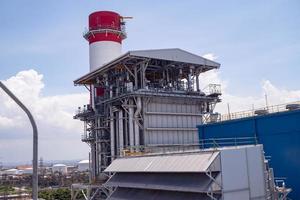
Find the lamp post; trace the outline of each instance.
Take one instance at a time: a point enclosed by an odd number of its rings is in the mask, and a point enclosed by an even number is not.
[[[36,124],[34,119],[32,115],[25,105],[3,84],[0,80],[0,86],[6,93],[9,96],[18,104],[27,115],[29,119],[32,126],[33,132],[33,159],[32,163],[33,167],[32,184],[32,196],[33,200],[37,200],[38,198],[38,132]]]

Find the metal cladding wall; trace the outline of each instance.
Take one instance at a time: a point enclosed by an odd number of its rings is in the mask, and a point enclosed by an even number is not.
[[[275,177],[286,177],[286,185],[292,188],[293,190],[289,197],[293,199],[298,199],[300,196],[300,157],[300,110],[293,111],[289,111],[261,116],[252,117],[235,120],[221,122],[212,124],[198,125],[199,139],[225,138],[248,137],[253,137],[256,135],[259,143],[263,144],[266,156],[271,156],[271,165],[274,169]]]
[[[200,105],[192,102],[187,103],[186,100],[175,100],[170,97],[166,99],[152,97],[151,99],[146,105],[144,109],[144,141],[145,145],[152,144],[197,144],[199,140],[196,127],[197,124],[201,123],[202,119],[201,111]]]

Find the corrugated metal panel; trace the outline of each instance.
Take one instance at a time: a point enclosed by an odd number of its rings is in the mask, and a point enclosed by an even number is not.
[[[130,51],[129,54],[133,56],[152,58],[171,61],[187,63],[201,65],[210,66],[213,68],[219,68],[220,64],[202,57],[183,50],[178,48],[173,48],[175,49],[162,49],[148,50]]]
[[[201,153],[181,154],[164,155],[154,156],[141,157],[123,158],[117,159],[112,162],[111,165],[106,168],[105,172],[206,172],[211,164],[215,161],[219,154],[219,152],[199,152]]]
[[[196,126],[200,123],[202,119],[200,107],[198,104],[186,104],[181,102],[174,103],[170,97],[168,100],[161,100],[158,98],[152,98],[150,102],[148,102],[145,110],[144,119],[144,145],[159,144],[195,144],[199,142]]]
[[[155,50],[148,50],[130,51],[124,54],[108,63],[107,63],[100,68],[93,71],[81,77],[74,81],[75,84],[82,84],[91,80],[97,74],[119,63],[121,63],[130,56],[147,58],[164,60],[173,61],[183,63],[187,63],[196,65],[205,66],[205,71],[208,70],[218,68],[220,67],[220,64],[197,55],[188,52],[180,49],[159,49]]]
[[[211,190],[211,185],[212,187],[213,182],[206,174],[200,173],[116,173],[106,184],[105,182],[105,186],[112,187],[136,188],[143,189],[164,190],[173,191],[190,192],[201,193],[206,193]],[[219,172],[216,172],[212,174],[215,179]],[[219,188],[214,188],[217,189],[213,192],[219,192],[222,190]]]
[[[150,190],[131,189],[127,188],[117,188],[115,192],[107,199],[110,200],[181,200],[185,199],[194,200],[200,200],[198,199],[205,200],[210,200],[210,199],[206,194],[194,193],[168,191]]]

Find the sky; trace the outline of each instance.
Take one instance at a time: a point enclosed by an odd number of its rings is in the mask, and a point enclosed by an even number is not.
[[[121,0],[59,0],[48,0],[44,1],[34,0],[10,0],[0,2],[0,79],[10,87],[30,109],[36,117],[40,132],[40,156],[47,160],[83,159],[88,157],[88,146],[80,141],[80,135],[82,131],[82,124],[72,118],[77,107],[87,103],[88,96],[85,88],[72,85],[74,80],[89,71],[88,55],[88,43],[83,39],[82,34],[87,25],[88,16],[91,12],[101,10],[110,10],[118,12],[123,16],[133,16],[126,24],[128,37],[123,43],[123,53],[129,50],[146,49],[179,48],[210,58],[222,64],[218,71],[209,72],[201,76],[200,84],[203,88],[210,83],[221,83],[223,92],[223,103],[216,107],[218,112],[225,112],[229,102],[232,112],[264,105],[264,95],[268,95],[269,104],[283,103],[300,100],[299,76],[300,72],[300,1],[296,0],[256,0],[248,1],[244,0],[234,1],[191,0],[187,1],[177,0]],[[15,161],[31,162],[31,132],[29,123],[24,115],[4,93],[0,90],[0,159],[3,163]]]

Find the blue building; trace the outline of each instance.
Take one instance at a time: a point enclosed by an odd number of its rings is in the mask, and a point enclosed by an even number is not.
[[[286,178],[285,182],[287,186],[293,189],[289,197],[293,199],[300,199],[300,110],[294,110],[292,111],[288,111],[244,118],[207,124],[197,126],[200,140],[204,140],[225,138],[256,137],[258,143],[264,144],[265,155],[270,157],[271,168],[274,168],[275,177],[282,177]]]

